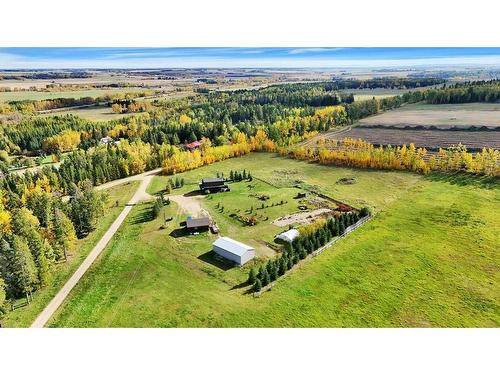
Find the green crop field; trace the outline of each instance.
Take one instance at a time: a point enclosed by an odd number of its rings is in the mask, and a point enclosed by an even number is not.
[[[498,241],[500,190],[497,182],[484,183],[471,177],[430,175],[426,177],[402,172],[366,171],[332,167],[285,159],[267,154],[253,154],[180,174],[187,184],[172,194],[184,193],[194,189],[200,177],[211,177],[218,171],[227,173],[231,170],[250,170],[254,177],[263,179],[278,187],[258,186],[259,190],[289,198],[293,184],[316,186],[329,195],[357,206],[367,204],[377,213],[373,219],[317,257],[305,261],[276,283],[272,290],[257,298],[245,293],[248,288],[244,283],[249,265],[239,269],[217,261],[209,253],[214,236],[208,233],[192,236],[173,236],[185,215],[174,202],[165,207],[165,217],[173,217],[162,230],[163,215],[153,221],[149,216],[151,203],[144,203],[135,207],[108,247],[74,290],[49,325],[56,327],[429,327],[500,327],[500,257]],[[263,222],[249,228],[227,218],[215,208],[216,201],[224,202],[225,209],[246,208],[250,203],[244,182],[229,193],[221,193],[210,199],[202,198],[202,204],[221,224],[222,234],[230,233],[235,239],[248,238],[247,230],[256,231],[250,236],[266,239],[271,235],[269,223]],[[161,191],[170,177],[156,177],[149,188],[150,193]],[[345,185],[337,182],[343,177],[353,178],[354,184]],[[237,200],[232,193],[240,193],[241,201]],[[284,212],[294,207],[283,205]]]
[[[30,326],[37,316],[50,301],[78,267],[106,231],[122,210],[124,205],[129,201],[139,184],[137,181],[134,181],[107,189],[106,191],[109,195],[109,207],[99,222],[96,229],[88,236],[78,241],[77,248],[75,252],[75,256],[71,257],[66,263],[62,263],[57,267],[59,268],[55,279],[52,284],[38,291],[34,295],[34,299],[30,305],[18,308],[13,311],[8,313],[4,319],[5,326],[10,327],[25,327]],[[25,303],[24,299],[17,301],[18,304]],[[118,206],[115,205],[118,200]]]

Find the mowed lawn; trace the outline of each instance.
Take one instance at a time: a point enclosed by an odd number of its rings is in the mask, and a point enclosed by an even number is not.
[[[272,290],[257,298],[244,293],[248,288],[244,284],[248,267],[230,269],[215,261],[209,253],[214,236],[209,234],[175,238],[170,235],[184,216],[173,202],[167,209],[166,215],[175,217],[164,229],[160,229],[162,219],[149,220],[150,202],[135,207],[114,239],[53,319],[50,326],[63,327],[491,327],[500,326],[500,261],[498,233],[500,220],[497,214],[500,203],[499,185],[480,185],[467,180],[441,179],[405,173],[352,170],[288,160],[265,154],[254,154],[182,174],[186,183],[217,170],[250,169],[256,177],[273,179],[286,185],[277,170],[295,170],[305,183],[321,186],[329,194],[352,203],[362,200],[376,210],[375,218],[318,256],[305,262],[277,282]],[[352,185],[340,185],[335,182],[342,176],[355,177],[356,183]],[[150,187],[151,191],[160,190],[168,177],[158,177]]]
[[[54,280],[52,284],[34,293],[34,299],[31,304],[17,309],[7,314],[3,319],[6,327],[28,327],[56,294],[79,266],[119,214],[123,210],[124,206],[130,199],[139,185],[139,181],[134,181],[104,190],[109,194],[108,206],[103,216],[100,220],[95,230],[86,237],[78,241],[76,250],[66,263],[59,264]],[[17,304],[21,304],[26,301],[22,298]],[[115,205],[118,201],[118,206]]]

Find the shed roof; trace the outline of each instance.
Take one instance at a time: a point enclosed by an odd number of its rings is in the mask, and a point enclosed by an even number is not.
[[[187,219],[186,222],[186,227],[189,228],[201,227],[210,225],[210,221],[208,217],[204,217],[200,218],[192,219]]]
[[[300,235],[299,231],[296,229],[291,229],[278,235],[275,237],[288,242],[293,242],[294,239]]]
[[[228,237],[221,237],[216,240],[213,244],[214,245],[236,255],[241,256],[250,250],[254,250],[254,248],[240,242],[232,239]]]

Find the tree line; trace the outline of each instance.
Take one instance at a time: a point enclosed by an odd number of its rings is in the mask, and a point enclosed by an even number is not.
[[[347,167],[398,170],[407,170],[419,173],[427,173],[431,171],[446,172],[464,172],[489,176],[500,176],[500,151],[492,149],[483,148],[480,152],[474,153],[468,152],[465,146],[461,145],[444,149],[440,148],[437,154],[428,155],[428,151],[424,148],[416,148],[413,144],[394,147],[389,145],[376,147],[368,142],[360,139],[345,138],[339,141],[335,140],[319,143],[318,147],[297,146],[276,148],[281,155],[290,157],[295,159],[315,161],[322,164],[328,164]]]

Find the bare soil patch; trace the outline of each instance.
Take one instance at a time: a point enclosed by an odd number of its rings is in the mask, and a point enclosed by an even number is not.
[[[372,126],[411,127],[422,126],[427,128],[433,126],[439,128],[451,128],[456,127],[460,128],[479,127],[485,126],[491,128],[500,127],[500,103],[469,103],[465,104],[437,105],[423,104],[407,105],[396,110],[386,112],[360,120],[359,124],[363,126]]]
[[[291,224],[307,224],[313,221],[319,216],[333,212],[333,210],[326,208],[320,208],[312,211],[300,212],[284,216],[277,219],[271,223],[280,227],[285,227]]]
[[[348,130],[338,133],[334,132],[320,135],[327,139],[335,139],[340,140],[346,137],[365,140],[375,145],[398,145],[414,143],[418,147],[425,147],[430,149],[443,148],[461,143],[471,150],[478,150],[484,147],[500,149],[500,131],[462,131],[440,130],[418,130],[396,129],[373,128],[363,127],[353,127]]]

